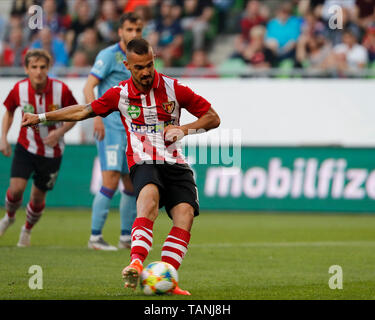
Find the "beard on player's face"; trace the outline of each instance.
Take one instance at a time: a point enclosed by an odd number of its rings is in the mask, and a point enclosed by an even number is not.
[[[151,49],[147,54],[143,54],[139,55],[135,53],[131,52],[128,56],[128,60],[125,64],[129,70],[130,70],[135,83],[145,89],[150,89],[153,83],[155,74],[154,63],[154,55]]]
[[[142,75],[144,74],[133,74],[133,77],[136,82],[143,87],[148,89],[152,86],[154,78],[154,73],[153,71],[149,73],[151,74]]]

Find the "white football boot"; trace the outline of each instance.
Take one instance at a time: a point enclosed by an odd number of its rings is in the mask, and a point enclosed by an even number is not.
[[[120,249],[130,249],[131,247],[131,236],[129,235],[122,235],[119,240],[118,247]]]
[[[19,247],[29,247],[31,244],[30,240],[31,238],[31,230],[26,229],[24,225],[21,230],[21,231],[18,244],[16,245]]]
[[[0,237],[4,234],[8,227],[12,225],[15,221],[15,218],[9,218],[9,217],[6,213],[5,215],[0,221]]]
[[[103,236],[98,236],[96,239],[91,237],[88,243],[88,248],[91,249],[107,251],[116,251],[118,250],[116,247],[109,244],[101,237]]]

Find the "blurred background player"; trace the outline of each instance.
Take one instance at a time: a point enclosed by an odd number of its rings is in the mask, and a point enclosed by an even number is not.
[[[56,181],[62,158],[64,147],[63,135],[73,127],[75,123],[50,122],[44,121],[36,126],[27,128],[21,128],[12,163],[10,184],[6,194],[5,206],[6,212],[4,218],[0,220],[0,237],[4,234],[8,227],[14,223],[16,210],[21,206],[23,195],[29,178],[33,173],[33,183],[29,202],[26,208],[26,224],[22,227],[18,245],[20,247],[30,246],[30,239],[32,227],[39,221],[45,206],[45,200],[47,191],[52,189]],[[15,109],[20,106],[23,112],[34,113],[38,114],[59,109],[77,103],[68,87],[62,82],[48,77],[48,70],[53,60],[47,51],[39,49],[27,51],[24,62],[27,78],[16,83],[4,102],[6,109],[2,122],[2,133],[0,141],[0,150],[4,156],[10,157],[11,149],[7,139],[7,135],[13,121]]]
[[[91,235],[87,246],[92,249],[103,250],[117,250],[117,248],[108,244],[102,237],[102,229],[106,220],[110,206],[111,200],[117,189],[121,177],[124,188],[121,193],[120,207],[121,229],[121,234],[118,246],[120,248],[130,248],[131,244],[131,237],[130,237],[132,225],[136,216],[136,200],[133,193],[133,187],[129,177],[129,173],[125,153],[127,145],[127,139],[125,130],[118,112],[111,114],[103,120],[99,117],[94,118],[94,135],[96,139],[102,174],[102,185],[100,190],[96,195],[93,203],[92,212],[92,226]],[[124,66],[123,62],[126,58],[125,52],[127,43],[134,38],[141,38],[143,25],[141,19],[135,14],[131,12],[122,15],[120,19],[120,25],[118,30],[118,34],[120,38],[119,42],[101,51],[98,55],[84,88],[84,92],[86,103],[90,103],[95,100],[94,88],[98,85],[98,97],[100,97],[110,88],[117,85],[121,81],[130,78],[130,73]]]

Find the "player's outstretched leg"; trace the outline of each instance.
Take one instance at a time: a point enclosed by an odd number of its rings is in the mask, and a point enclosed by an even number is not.
[[[22,203],[22,196],[18,199],[13,196],[12,195],[9,189],[8,189],[6,194],[5,201],[5,205],[6,213],[4,217],[0,220],[0,237],[4,234],[7,229],[15,222],[15,214],[17,210],[18,210]]]
[[[181,202],[173,207],[169,212],[173,220],[173,226],[164,243],[163,248],[162,246],[161,260],[170,264],[177,270],[178,270],[187,252],[188,246],[191,236],[190,231],[193,223],[194,217],[194,209],[189,203]],[[190,295],[190,292],[183,290],[177,285],[172,293],[176,295]]]
[[[120,208],[121,230],[121,234],[120,239],[118,244],[118,248],[123,249],[127,248],[127,249],[131,248],[131,234],[132,226],[136,218],[137,213],[136,206],[136,198],[134,194],[123,190],[122,195],[121,193]]]
[[[143,267],[143,263],[147,256],[152,246],[153,236],[153,221],[150,220],[144,217],[137,217],[134,222],[132,232],[131,258],[131,262],[128,266],[123,269],[122,274],[125,283],[124,284],[125,287],[135,289],[138,283],[139,277],[142,271]]]
[[[33,227],[39,220],[42,215],[43,211],[45,207],[45,202],[43,202],[39,204],[35,204],[31,201],[27,204],[26,211],[26,222],[24,226],[22,227],[20,235],[18,244],[16,245],[19,247],[27,247],[31,245],[30,238],[31,240],[31,231]]]
[[[99,192],[95,196],[92,208],[92,220],[91,235],[88,244],[88,248],[98,250],[112,251],[116,251],[117,249],[116,247],[112,246],[105,241],[102,236],[102,230],[106,220],[109,211],[110,205],[111,200],[116,190],[113,190],[102,186]]]
[[[161,260],[170,264],[177,270],[180,266],[184,257],[187,252],[188,246],[190,239],[190,232],[174,226],[171,230],[166,239],[162,248]],[[192,295],[187,290],[183,290],[177,285],[172,294],[179,295]]]

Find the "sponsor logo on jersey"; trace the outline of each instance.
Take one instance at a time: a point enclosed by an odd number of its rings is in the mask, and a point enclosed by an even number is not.
[[[169,114],[170,114],[174,111],[175,107],[175,101],[170,101],[168,102],[164,102],[162,105],[163,109]]]
[[[131,123],[131,130],[132,132],[141,133],[156,133],[163,132],[165,127],[169,126],[167,125],[172,125],[174,124],[174,120],[169,120],[171,121],[162,122],[155,124],[139,124]]]
[[[35,109],[33,105],[29,104],[25,104],[23,108],[23,112],[26,113],[35,113]]]

